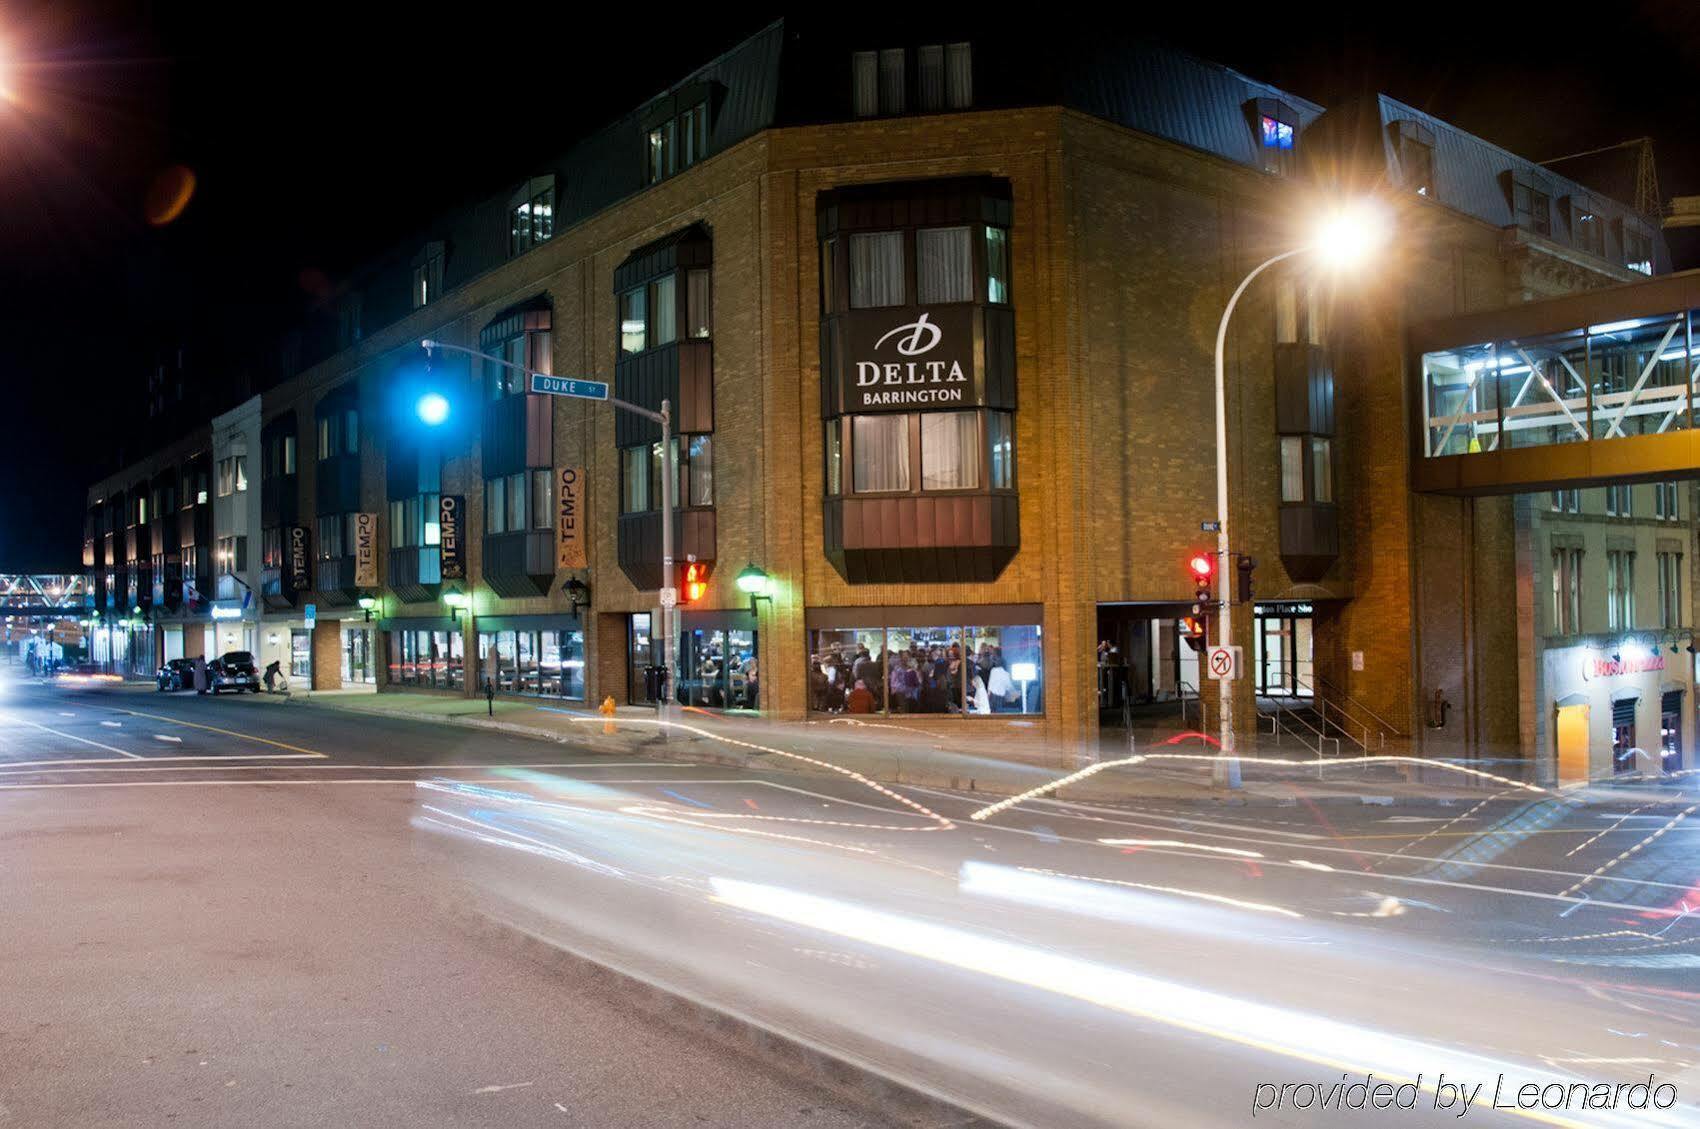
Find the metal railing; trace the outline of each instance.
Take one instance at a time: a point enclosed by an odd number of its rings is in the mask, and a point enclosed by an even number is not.
[[[1195,728],[1200,731],[1208,731],[1208,713],[1207,704],[1196,687],[1184,681],[1177,681],[1177,688],[1181,709],[1181,721],[1183,728],[1188,727],[1188,693],[1197,709],[1199,721]]]
[[[1373,743],[1378,751],[1385,750],[1387,737],[1401,739],[1409,736],[1365,704],[1351,696],[1322,676],[1313,675],[1312,693],[1317,699],[1327,701],[1328,707],[1344,721],[1343,729],[1349,726],[1356,727],[1364,739],[1361,743],[1367,753],[1369,745]]]
[[[1321,757],[1325,754],[1326,747],[1331,743],[1336,757],[1340,755],[1340,738],[1328,735],[1325,728],[1312,723],[1297,709],[1277,703],[1273,709],[1259,715],[1270,722],[1270,732],[1278,746],[1284,734],[1298,740],[1303,747]]]

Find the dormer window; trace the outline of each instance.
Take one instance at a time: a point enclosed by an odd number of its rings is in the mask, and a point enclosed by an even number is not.
[[[1580,196],[1572,196],[1570,200],[1572,240],[1578,249],[1603,258],[1605,242],[1604,220],[1599,211],[1590,199]]]
[[[428,244],[414,259],[410,292],[411,306],[415,309],[423,307],[441,296],[443,284],[444,245],[439,240]]]
[[[1542,236],[1551,236],[1551,194],[1546,185],[1514,172],[1512,180],[1512,200],[1515,222],[1518,227]]]
[[[919,109],[923,112],[968,109],[972,103],[972,52],[969,42],[921,46],[918,51]]]
[[[509,206],[510,224],[510,258],[552,238],[555,228],[555,179],[553,175],[533,178],[520,188],[510,200]]]
[[[1285,103],[1273,98],[1257,98],[1246,104],[1253,126],[1259,164],[1267,172],[1278,175],[1288,175],[1296,170],[1296,144],[1299,131],[1299,117],[1297,111]]]
[[[1410,120],[1392,122],[1394,148],[1401,185],[1407,190],[1431,199],[1435,194],[1435,141],[1433,131],[1422,123]]]
[[[676,115],[657,121],[646,130],[646,183],[656,183],[690,167],[706,157],[708,144],[708,100],[701,97],[699,86],[698,95],[701,100],[696,101]]]
[[[1630,270],[1647,275],[1653,274],[1653,252],[1651,235],[1626,221],[1623,225],[1622,239],[1624,255],[1623,259],[1625,267]]]

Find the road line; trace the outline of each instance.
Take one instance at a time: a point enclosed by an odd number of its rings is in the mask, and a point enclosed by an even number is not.
[[[328,758],[328,754],[257,736],[176,718],[139,711],[114,707],[100,707],[134,716],[147,718],[173,724],[196,728],[236,738],[265,744],[288,750],[296,754],[316,758]]]
[[[128,764],[134,761],[144,761],[150,764],[178,761],[217,762],[228,761],[269,760],[323,759],[323,754],[302,753],[286,754],[242,754],[224,755],[212,754],[169,756],[141,756],[105,746],[99,746],[122,754],[125,760],[114,760],[110,758],[78,758],[4,762],[3,768],[9,770],[37,766],[66,765]],[[356,768],[361,766],[351,765],[345,767]]]
[[[98,723],[104,727],[121,728],[121,723],[116,721],[102,721]]]
[[[162,734],[153,734],[154,739],[164,742],[182,744],[182,737],[171,736]]]
[[[329,764],[228,764],[223,762],[250,758],[210,755],[174,757],[144,757],[145,765],[90,758],[56,761],[14,762],[0,765],[0,776],[61,775],[74,772],[108,773],[119,772],[161,773],[191,771],[409,771],[445,771],[468,770],[491,771],[501,769],[664,768],[687,769],[707,766],[683,763],[620,762],[605,764],[559,763],[555,764],[453,763],[398,765]],[[86,767],[55,769],[44,771],[12,769],[14,764],[52,765],[57,764],[88,766],[117,765],[122,767]],[[300,754],[257,754],[258,758],[281,760],[295,758]],[[656,783],[720,783],[724,781],[669,780]],[[161,764],[169,761],[196,761],[196,764]]]
[[[1151,811],[1144,809],[1133,810],[1107,807],[1081,802],[1044,798],[1030,802],[1081,811],[1102,813],[1123,818],[1130,816],[1143,816],[1202,827],[1215,827],[1244,832],[1251,831],[1306,841],[1321,841],[1327,837],[1312,833],[1284,831],[1255,824],[1224,822]],[[977,797],[919,785],[900,785],[910,790],[954,798],[967,803],[979,803],[984,801]]]
[[[118,748],[71,734],[21,718],[15,718],[10,715],[0,714],[0,723],[20,724],[51,733],[57,736],[115,753],[124,758],[136,760],[145,759],[138,755]]]

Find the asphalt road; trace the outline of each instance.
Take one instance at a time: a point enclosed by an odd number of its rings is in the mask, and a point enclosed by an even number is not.
[[[1679,1125],[1700,1123],[1695,907],[1700,909],[1700,794],[1686,782],[1591,801],[1523,791],[1485,792],[1480,802],[1421,805],[1087,805],[1036,800],[983,818],[986,798],[851,780],[578,755],[555,743],[304,706],[101,691],[58,693],[9,686],[0,702],[0,898],[5,906],[0,1023],[0,1124],[173,1124],[834,1125],[879,1121],[729,1047],[672,1028],[475,924],[479,914],[844,1057],[998,1120],[1032,1126],[1385,1124],[1389,1117],[1333,1083],[1422,1080],[1394,1094],[1400,1124],[1457,1124],[1468,1091],[1467,1124]],[[1579,1105],[1649,1075],[1669,1090],[1614,1094],[1614,1109]],[[1522,1085],[1545,1086],[1536,1108],[1515,1108]]]

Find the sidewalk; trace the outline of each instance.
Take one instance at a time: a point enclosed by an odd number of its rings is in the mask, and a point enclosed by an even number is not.
[[[355,695],[316,695],[287,705],[402,717],[507,732],[568,743],[579,749],[616,756],[662,758],[822,775],[856,775],[877,781],[1013,796],[1082,773],[1049,795],[1077,801],[1182,801],[1231,805],[1339,802],[1356,804],[1475,803],[1496,795],[1537,800],[1552,794],[1491,773],[1381,758],[1318,761],[1292,750],[1241,746],[1242,788],[1232,789],[1213,783],[1214,748],[1199,739],[1137,749],[1139,764],[1116,764],[1126,753],[1093,749],[1066,768],[1023,761],[1032,754],[1010,741],[1002,756],[987,755],[986,742],[999,734],[966,727],[960,736],[901,725],[901,720],[866,722],[843,718],[782,723],[752,715],[716,714],[681,707],[664,727],[650,708],[621,707],[611,720],[590,709],[498,698],[491,708],[482,700],[400,692]],[[285,698],[261,696],[255,704],[285,705]]]

